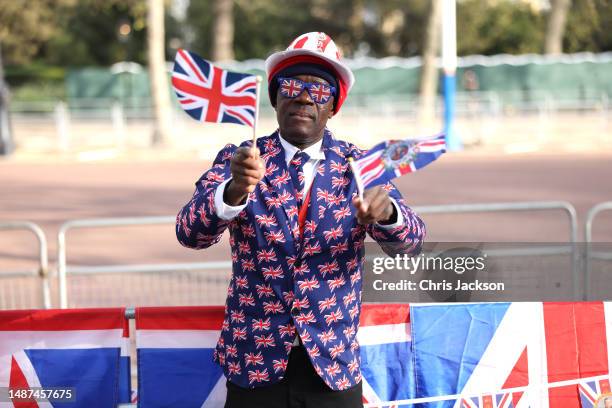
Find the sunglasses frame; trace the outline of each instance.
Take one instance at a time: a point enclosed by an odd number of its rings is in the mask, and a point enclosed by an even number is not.
[[[306,90],[310,98],[316,103],[322,105],[328,103],[331,98],[336,96],[336,88],[333,86],[325,83],[319,82],[307,82],[296,78],[286,77],[278,77],[277,80],[279,86],[279,90],[281,90],[281,95],[286,98],[293,99],[298,97]],[[284,94],[282,90],[282,81],[296,81],[302,85],[302,90],[293,97]],[[328,99],[324,101],[320,102],[312,95],[311,90],[311,86],[319,86],[328,87],[330,91],[330,95]]]

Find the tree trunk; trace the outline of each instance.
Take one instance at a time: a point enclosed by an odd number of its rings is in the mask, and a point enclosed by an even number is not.
[[[171,104],[169,92],[169,84],[166,70],[165,49],[164,26],[164,0],[148,0],[148,9],[147,22],[148,30],[147,34],[148,46],[148,57],[150,81],[153,108],[154,112],[154,128],[152,138],[152,143],[154,146],[163,144],[168,141],[169,137],[171,121]]]
[[[215,0],[213,8],[213,30],[211,34],[213,38],[213,42],[212,57],[214,61],[226,61],[234,59],[233,45],[234,37],[233,0]]]
[[[12,132],[8,108],[8,104],[9,100],[8,91],[4,78],[1,44],[0,42],[0,156],[8,156],[14,151],[14,145],[12,137]]]
[[[431,0],[428,15],[427,24],[422,57],[422,62],[420,82],[420,91],[419,118],[422,125],[427,126],[431,125],[435,118],[435,108],[436,94],[438,81],[437,57],[440,47],[441,0]]]
[[[572,0],[550,0],[551,8],[547,26],[545,41],[545,54],[556,55],[563,53],[562,43],[565,30],[567,14]]]
[[[357,50],[360,42],[363,41],[364,35],[364,17],[365,6],[363,0],[353,1],[353,5],[348,22],[348,26],[351,31],[353,35],[354,41],[353,51]]]

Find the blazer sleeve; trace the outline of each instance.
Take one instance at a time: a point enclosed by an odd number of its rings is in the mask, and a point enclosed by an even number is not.
[[[390,197],[394,198],[403,216],[402,224],[390,229],[382,227],[376,224],[369,224],[366,228],[369,235],[380,245],[384,252],[391,256],[402,254],[416,255],[420,253],[426,232],[425,225],[419,216],[411,209],[406,204],[400,193],[394,185],[389,182],[383,186],[388,192]]]
[[[177,238],[180,244],[186,247],[196,249],[204,249],[218,242],[230,222],[219,218],[215,206],[215,191],[220,184],[231,177],[230,166],[230,160],[238,146],[229,143],[218,153],[211,168],[203,174],[195,184],[196,188],[192,198],[185,204],[177,214],[175,227]]]

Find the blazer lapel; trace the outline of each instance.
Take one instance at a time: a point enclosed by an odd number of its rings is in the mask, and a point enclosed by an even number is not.
[[[345,199],[341,205],[350,205],[350,198],[348,194],[348,187],[338,188],[334,188],[332,184],[332,177],[347,177],[349,170],[345,151],[326,128],[323,143],[323,151],[325,155],[325,160],[319,163],[315,175],[310,193],[310,198],[309,207],[304,230],[304,243],[306,243],[321,233],[323,229],[326,225],[335,224],[330,203],[334,196],[344,195]]]
[[[270,193],[270,197],[266,197],[263,204],[267,207],[276,208],[281,207],[290,225],[289,229],[295,241],[298,241],[299,236],[298,223],[297,201],[294,193],[285,159],[285,152],[279,138],[278,130],[267,140],[263,147],[263,157],[266,163],[266,172],[264,178],[269,189]],[[279,223],[285,222],[279,219]]]

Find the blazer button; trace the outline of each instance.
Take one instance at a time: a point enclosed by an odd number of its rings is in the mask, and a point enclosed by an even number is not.
[[[291,311],[291,315],[296,316],[299,314],[299,309],[294,307],[292,307]]]

